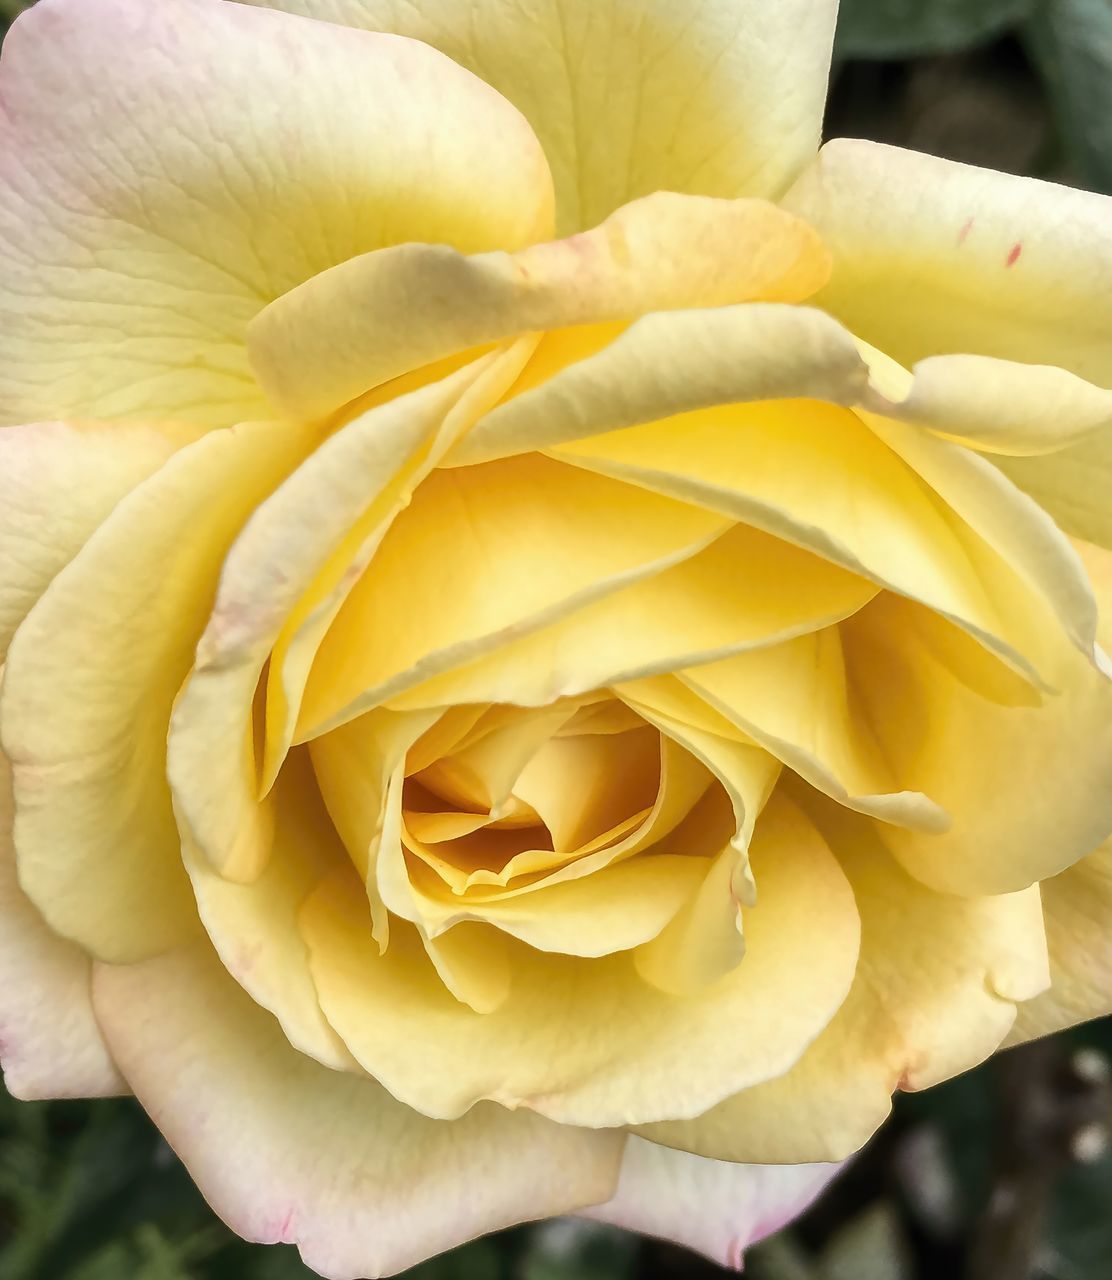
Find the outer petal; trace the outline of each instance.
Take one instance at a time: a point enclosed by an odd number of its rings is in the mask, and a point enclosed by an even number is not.
[[[778,195],[811,159],[819,138],[837,4],[830,0],[571,0],[344,0],[249,0],[339,23],[397,32],[427,41],[492,84],[526,115],[545,147],[557,185],[561,232],[592,225],[624,202],[659,189],[722,196]]]
[[[137,426],[130,429],[48,423],[13,427],[0,431],[0,594],[0,662],[16,629],[56,574],[67,564],[122,497],[157,468],[180,446],[194,437],[190,429]]]
[[[1054,366],[1018,363],[985,356],[960,354],[930,357],[917,363],[907,396],[893,404],[879,398],[880,411],[988,453],[1021,456],[1051,455],[1087,436],[1112,428],[1112,392]]]
[[[784,199],[784,205],[815,225],[834,254],[834,275],[817,300],[859,336],[909,368],[927,356],[958,352],[1063,368],[1099,386],[1112,387],[1107,338],[1112,329],[1112,200],[1102,196],[863,141],[838,140],[826,145],[816,161]]]
[[[103,1096],[127,1091],[105,1045],[92,1012],[90,985],[91,967],[88,956],[78,947],[53,933],[18,885],[11,837],[12,817],[10,770],[6,758],[0,753],[0,1050],[7,1092],[20,1099]]]
[[[127,967],[98,966],[93,987],[98,1017],[127,1078],[216,1211],[241,1235],[253,1241],[297,1243],[307,1264],[330,1280],[354,1280],[394,1273],[472,1237],[520,1221],[574,1210],[611,1194],[621,1153],[623,1136],[557,1126],[538,1117],[482,1105],[455,1123],[430,1121],[396,1102],[375,1082],[331,1071],[292,1050],[273,1021],[240,991],[203,946]]]
[[[179,833],[172,814],[165,770],[166,737],[172,704],[188,672],[228,545],[248,515],[312,444],[313,434],[307,429],[264,423],[209,433],[174,457],[128,495],[53,582],[20,627],[9,651],[0,719],[4,749],[13,763],[16,804],[15,834],[21,883],[55,929],[116,962],[163,949],[196,928],[194,904],[181,863]]]
[[[725,1267],[742,1270],[746,1248],[778,1230],[803,1212],[841,1169],[839,1164],[753,1165],[709,1160],[630,1136],[622,1164],[617,1192],[611,1200],[585,1211],[584,1216],[645,1234],[671,1240],[694,1249]]]
[[[289,761],[277,784],[273,844],[266,867],[249,886],[221,877],[186,837],[183,852],[202,921],[223,964],[258,1005],[274,1013],[292,1046],[332,1068],[356,1070],[356,1064],[323,1017],[309,973],[307,951],[296,921],[305,898],[345,855],[312,780],[307,753],[301,753]]]
[[[1108,335],[1112,330],[1112,202],[1107,197],[980,169],[873,143],[841,140],[829,144],[783,202],[817,227],[835,254],[834,276],[816,300],[865,340],[910,367],[923,358],[945,353],[966,353],[1064,369],[1100,387],[1112,388]],[[996,461],[1071,533],[1112,546],[1112,509],[1106,497],[1112,484],[1112,429],[1106,427],[1052,456]],[[1077,393],[1059,381],[1051,394]],[[1033,372],[1024,381],[1046,379]]]
[[[309,277],[354,255],[412,239],[449,243],[467,252],[518,247],[551,233],[551,188],[544,157],[521,115],[480,81],[424,45],[209,0],[43,0],[17,21],[5,42],[0,80],[0,393],[7,422],[64,417],[176,419],[218,426],[268,413],[248,364],[243,340],[248,321],[269,302]]]

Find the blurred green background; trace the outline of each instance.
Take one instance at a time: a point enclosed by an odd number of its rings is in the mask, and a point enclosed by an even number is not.
[[[750,1251],[746,1274],[757,1280],[1107,1280],[1112,1276],[1112,1158],[1105,1149],[1112,1120],[1112,1022],[1105,1021],[999,1057],[975,1072],[923,1094],[901,1096],[889,1123],[815,1208],[790,1230]],[[827,133],[874,138],[978,164],[1112,192],[1112,0],[843,0]],[[167,1147],[133,1101],[19,1104],[0,1093],[0,1280],[308,1280],[293,1248],[248,1246],[234,1238],[212,1215]],[[409,1280],[614,1280],[725,1275],[718,1268],[671,1246],[586,1224],[562,1221],[512,1230],[475,1243],[409,1272]],[[0,0],[0,24],[26,5]]]

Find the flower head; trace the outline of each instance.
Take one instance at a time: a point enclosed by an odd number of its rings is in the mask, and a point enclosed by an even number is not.
[[[325,1276],[382,1275],[500,1224],[575,1210],[678,1238],[728,1262],[804,1205],[885,1117],[894,1088],[920,1088],[977,1063],[1000,1045],[1108,1010],[1112,878],[1112,692],[1099,636],[1111,606],[1112,220],[1107,199],[854,141],[817,146],[835,5],[804,0],[537,0],[283,0],[43,0],[11,29],[0,79],[0,638],[6,648],[0,726],[14,812],[0,816],[0,1033],[9,1088],[25,1097],[135,1091],[221,1214],[250,1239],[294,1241]]]

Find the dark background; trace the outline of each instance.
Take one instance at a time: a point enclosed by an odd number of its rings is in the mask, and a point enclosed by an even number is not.
[[[759,1280],[1112,1280],[1112,1156],[1106,1152],[1112,1120],[1112,1022],[1106,1020],[1003,1055],[975,1071],[926,1093],[898,1097],[892,1119],[819,1204],[795,1227],[749,1252],[746,1274]],[[1112,0],[843,0],[827,133],[872,138],[1004,170],[1052,179],[1112,194]],[[17,1104],[0,1092],[0,1280],[310,1280],[292,1247],[245,1246],[216,1220],[138,1106],[130,1100]],[[707,1280],[727,1273],[679,1249],[571,1220],[513,1230],[476,1242],[406,1273],[409,1280]],[[0,29],[24,4],[0,0]]]

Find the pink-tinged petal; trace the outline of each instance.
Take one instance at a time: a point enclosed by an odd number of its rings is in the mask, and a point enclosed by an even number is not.
[[[90,960],[78,947],[53,933],[18,885],[11,841],[12,810],[10,770],[6,758],[0,753],[0,1060],[8,1093],[20,1099],[108,1096],[127,1090],[107,1050],[91,1009]]]
[[[839,1164],[773,1165],[732,1164],[666,1148],[633,1136],[628,1139],[616,1195],[609,1201],[586,1210],[584,1216],[688,1246],[727,1268],[742,1271],[745,1249],[799,1217],[843,1167]]]
[[[778,195],[813,157],[819,139],[837,6],[836,0],[416,0],[248,0],[330,22],[406,35],[428,42],[493,85],[523,112],[545,147],[556,183],[561,231],[574,231],[593,224],[627,200],[659,190],[720,196]]]
[[[217,1213],[249,1241],[297,1243],[307,1264],[329,1280],[349,1280],[393,1274],[445,1249],[515,1222],[577,1210],[613,1193],[625,1136],[572,1128],[485,1103],[454,1122],[431,1121],[404,1107],[373,1081],[330,1070],[293,1050],[270,1015],[251,1003],[203,944],[133,966],[96,966],[93,993],[98,1017],[124,1074]]]
[[[552,234],[552,189],[547,163],[530,128],[515,109],[482,81],[426,45],[216,0],[41,0],[12,26],[0,66],[0,420],[11,422],[64,418],[184,421],[213,426],[269,415],[248,363],[244,337],[250,319],[276,298],[317,273],[364,252],[412,240],[447,243],[467,253],[519,247]]]

